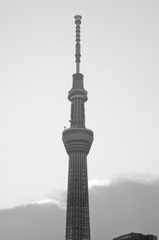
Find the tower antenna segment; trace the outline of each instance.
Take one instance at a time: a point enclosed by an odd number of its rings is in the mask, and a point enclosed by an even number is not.
[[[75,59],[76,63],[76,73],[79,73],[80,71],[80,59],[81,55],[80,50],[80,26],[82,17],[80,15],[76,15],[75,17],[76,31],[76,48],[75,52],[77,53],[75,53],[76,61]]]

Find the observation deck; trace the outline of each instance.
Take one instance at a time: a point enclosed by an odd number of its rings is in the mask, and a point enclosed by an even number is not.
[[[63,142],[65,147],[68,154],[73,151],[82,151],[88,154],[92,144],[93,140],[93,131],[89,129],[85,128],[74,127],[70,127],[70,128],[64,130],[63,133]]]

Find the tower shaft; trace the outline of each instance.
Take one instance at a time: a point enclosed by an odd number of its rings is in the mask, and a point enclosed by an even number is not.
[[[80,30],[81,16],[75,16],[76,30],[76,72],[73,76],[73,84],[72,88],[69,92],[68,98],[71,102],[71,111],[70,128],[63,130],[63,140],[67,153],[69,156],[68,188],[67,193],[67,202],[66,225],[66,240],[90,240],[90,231],[89,208],[88,186],[87,167],[87,156],[91,147],[93,140],[93,132],[85,127],[85,107],[84,105],[87,100],[87,92],[84,88],[83,83],[83,75],[79,72],[80,56]]]
[[[86,239],[90,239],[90,233],[89,212],[88,190],[87,169],[87,163],[86,152],[82,151],[75,150],[70,153],[69,160],[69,173],[68,182],[67,203],[67,209],[66,230],[66,239],[68,240],[79,239],[81,240]]]

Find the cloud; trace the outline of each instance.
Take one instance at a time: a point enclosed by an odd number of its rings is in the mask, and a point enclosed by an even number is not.
[[[43,204],[29,204],[25,206],[22,206],[7,210],[0,211],[0,239],[3,240],[41,240],[46,239],[44,240],[60,239],[64,238],[65,222],[65,213],[64,209],[58,207],[57,204],[51,203]]]
[[[61,209],[66,209],[66,203],[65,202],[60,200],[61,199],[54,199],[48,198],[46,199],[45,199],[37,201],[29,202],[31,203],[25,205],[41,205],[48,204],[52,205],[53,204],[57,206],[58,207],[63,208]]]
[[[110,240],[117,236],[131,232],[139,232],[139,233],[159,235],[159,230],[158,226],[159,222],[159,179],[155,179],[147,181],[140,177],[141,178],[134,177],[129,179],[119,178],[108,183],[107,181],[93,181],[92,186],[89,191],[90,205],[91,239],[94,240],[96,239],[101,240],[109,239]],[[0,211],[0,240],[44,240],[50,240],[54,239],[59,240],[65,238],[65,222],[66,216],[65,209],[59,206],[65,202],[65,192],[59,200],[52,199],[50,198],[43,201],[34,202],[25,206],[22,206],[11,209]]]
[[[93,179],[95,180],[90,180],[89,183],[89,188],[95,187],[98,186],[107,186],[111,184],[111,181],[109,180],[101,180]]]
[[[132,174],[124,174],[124,177],[122,174],[121,176],[119,175],[113,180],[113,184],[114,183],[118,182],[117,183],[125,181],[129,181],[141,183],[151,184],[154,183],[159,183],[159,180],[158,175],[148,174],[143,174],[145,175],[140,174],[136,174],[135,172],[134,174],[130,173]]]
[[[134,178],[132,179],[124,179],[120,178],[109,185],[105,186],[100,186],[92,188],[92,191],[90,191],[90,206],[92,234],[93,238],[91,239],[96,239],[100,237],[101,240],[108,239],[112,239],[117,236],[131,232],[136,232],[148,234],[152,234],[159,235],[159,230],[158,226],[159,222],[159,183],[158,179],[148,182],[141,177],[140,180]]]

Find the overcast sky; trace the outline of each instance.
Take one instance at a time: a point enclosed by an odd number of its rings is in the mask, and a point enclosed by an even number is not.
[[[95,0],[66,1],[30,0],[0,0],[0,63],[1,67],[0,78],[0,208],[5,209],[33,202],[47,200],[52,196],[56,196],[67,189],[68,158],[62,142],[62,132],[65,126],[69,127],[70,109],[70,103],[67,98],[68,92],[72,86],[72,75],[75,71],[74,55],[75,45],[75,32],[74,15],[78,14],[82,15],[81,35],[82,53],[81,71],[84,75],[85,88],[88,92],[88,101],[86,105],[86,126],[94,131],[95,139],[88,157],[88,172],[90,185],[98,185],[111,183],[118,177],[125,176],[131,179],[145,179],[149,181],[156,179],[159,175],[159,80],[159,13],[159,2],[152,0]]]

